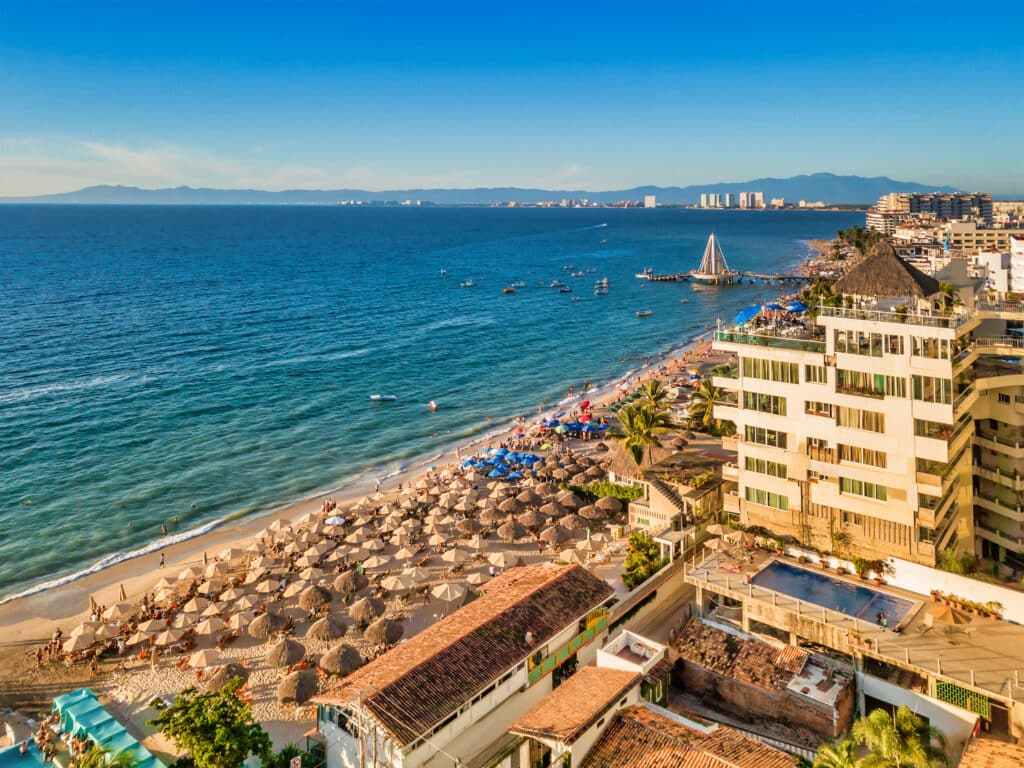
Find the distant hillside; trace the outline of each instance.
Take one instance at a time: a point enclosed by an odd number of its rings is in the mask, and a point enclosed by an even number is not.
[[[484,205],[507,201],[530,203],[568,198],[590,200],[607,203],[623,200],[637,200],[648,194],[656,195],[659,203],[678,204],[697,204],[701,193],[737,193],[743,191],[762,191],[766,199],[783,196],[790,203],[801,199],[838,204],[869,204],[885,193],[925,191],[956,192],[956,188],[893,180],[886,177],[841,176],[828,173],[817,173],[783,179],[767,178],[737,183],[720,183],[679,187],[640,186],[629,189],[603,191],[534,189],[510,187],[460,189],[419,189],[370,191],[357,189],[268,191],[248,189],[218,189],[183,187],[150,190],[126,186],[90,186],[74,192],[26,197],[0,197],[2,203],[146,204],[225,205],[252,204],[333,204],[341,201],[394,202],[409,200],[441,204],[457,204]]]

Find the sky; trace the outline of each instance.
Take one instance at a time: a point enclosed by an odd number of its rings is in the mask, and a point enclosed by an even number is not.
[[[92,184],[282,189],[512,186],[600,190],[648,184],[684,185],[819,172],[880,176],[1003,194],[1024,193],[1023,3],[993,0],[979,16],[961,2],[816,3],[760,2],[532,2],[303,2],[197,2],[0,0],[0,196],[68,191]]]

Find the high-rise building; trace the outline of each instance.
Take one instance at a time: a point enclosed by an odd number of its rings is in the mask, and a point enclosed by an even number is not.
[[[715,377],[715,384],[736,394],[715,408],[715,416],[735,423],[738,441],[737,496],[725,498],[725,509],[740,523],[793,537],[822,551],[874,558],[894,557],[934,567],[946,552],[975,552],[1015,567],[1024,565],[1024,489],[1019,489],[1011,466],[1024,454],[1024,372],[1004,360],[1015,344],[1007,338],[1007,319],[1024,322],[1024,305],[989,306],[977,300],[962,259],[955,259],[937,276],[958,288],[961,308],[940,293],[938,281],[902,261],[885,241],[834,285],[837,292],[850,298],[853,306],[822,307],[809,332],[796,335],[754,331],[717,332],[714,347],[735,352],[739,361],[734,373]]]
[[[764,192],[754,192],[750,193],[753,197],[753,201],[751,207],[758,208],[760,209],[765,208],[764,196]]]
[[[643,208],[656,208],[656,195],[645,195],[643,199]]]
[[[725,193],[724,198],[724,208],[730,208],[734,207],[734,195],[731,193]]]
[[[700,197],[700,208],[709,208],[709,195],[706,193],[702,193]]]
[[[881,197],[875,205],[867,212],[866,227],[891,235],[898,224],[910,216],[929,215],[942,220],[969,220],[979,222],[985,227],[991,227],[993,223],[993,207],[991,195],[984,193],[933,194],[919,193],[891,193]]]

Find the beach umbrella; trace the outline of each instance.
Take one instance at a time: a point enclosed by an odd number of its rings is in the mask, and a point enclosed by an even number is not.
[[[121,628],[118,624],[114,623],[109,624],[103,624],[98,627],[95,633],[95,637],[98,639],[107,639],[115,637],[120,634]]]
[[[576,547],[577,550],[591,553],[599,550],[600,546],[590,538],[577,542]]]
[[[320,555],[314,555],[304,554],[295,560],[295,566],[302,568],[318,566],[322,559]]]
[[[409,577],[418,584],[426,582],[431,579],[430,573],[425,569],[417,567],[413,567],[403,571],[402,574]]]
[[[306,634],[307,638],[316,640],[327,641],[340,638],[346,634],[349,626],[339,618],[331,616],[325,616],[311,624]]]
[[[214,561],[207,565],[203,572],[203,576],[207,579],[217,578],[222,577],[228,573],[229,569],[227,564],[219,561]]]
[[[623,508],[622,502],[618,498],[611,496],[607,496],[598,499],[594,506],[610,515],[615,515],[620,513]]]
[[[503,552],[496,552],[487,556],[487,559],[490,564],[503,569],[517,566],[522,564],[522,559],[517,556],[512,557]]]
[[[174,590],[169,588],[165,588],[156,591],[154,598],[156,602],[164,604],[172,602],[177,598]]]
[[[243,611],[253,609],[260,605],[261,601],[253,595],[244,595],[243,597],[239,598],[233,606],[234,610]]]
[[[69,634],[69,637],[86,633],[95,634],[98,626],[98,622],[88,622],[79,623]]]
[[[487,573],[478,571],[468,575],[466,580],[468,584],[478,586],[488,581],[490,577]]]
[[[428,538],[427,543],[432,546],[444,546],[447,542],[447,538],[439,534],[436,533]]]
[[[706,531],[711,536],[724,536],[730,533],[732,529],[725,525],[715,523],[707,526]]]
[[[555,486],[547,482],[541,483],[534,488],[535,492],[539,495],[546,498],[554,496],[560,490]]]
[[[146,633],[137,631],[129,637],[125,644],[130,645],[134,645],[148,642],[151,636]]]
[[[581,517],[588,521],[595,522],[603,521],[607,516],[607,514],[593,505],[586,505],[578,509],[577,514]]]
[[[406,592],[412,589],[415,585],[415,581],[409,576],[401,572],[400,574],[388,576],[381,580],[381,586],[388,591],[394,593]]]
[[[178,575],[178,581],[185,582],[196,579],[202,576],[202,569],[196,566],[191,566],[182,570]]]
[[[298,574],[298,578],[304,581],[311,581],[322,578],[326,575],[322,569],[313,567],[310,567],[303,570]]]
[[[577,509],[583,505],[583,501],[572,491],[565,491],[557,497],[557,501],[564,509]]]
[[[379,555],[375,555],[366,559],[363,563],[364,567],[368,570],[378,569],[382,569],[388,566],[391,561],[390,557]]]
[[[340,574],[334,581],[333,585],[335,589],[342,594],[347,595],[352,595],[360,591],[368,586],[369,582],[365,575],[353,569]]]
[[[395,559],[406,560],[416,556],[417,553],[412,549],[408,547],[404,547],[395,552]]]
[[[499,504],[498,509],[506,514],[511,513],[518,513],[524,511],[524,504],[514,497],[506,499]]]
[[[252,611],[244,610],[234,614],[230,617],[227,623],[229,627],[234,630],[241,630],[247,628],[254,618],[254,615]]]
[[[498,536],[504,541],[509,542],[522,538],[527,534],[527,529],[523,526],[516,522],[506,522],[497,529]]]
[[[353,672],[365,663],[364,659],[353,646],[346,644],[339,644],[328,651],[321,659],[319,665],[327,674],[346,676]]]
[[[480,523],[486,526],[494,526],[504,519],[504,515],[496,509],[485,509],[479,516]]]
[[[245,556],[245,552],[241,549],[237,547],[228,547],[220,551],[217,556],[218,559],[223,562],[229,563],[241,561]]]
[[[255,590],[257,593],[264,594],[269,594],[278,590],[279,584],[278,580],[271,578],[267,578],[256,585]]]
[[[808,310],[808,306],[803,302],[794,300],[786,303],[785,308],[791,313],[797,314],[805,312]]]
[[[90,647],[96,642],[94,633],[92,630],[73,635],[63,643],[62,648],[65,653],[70,653],[83,650]],[[144,639],[149,639],[144,636]]]
[[[201,595],[208,596],[218,593],[223,589],[223,582],[220,578],[215,578],[203,582],[197,589],[197,593]]]
[[[167,624],[165,619],[151,619],[139,623],[136,628],[137,632],[142,632],[148,635],[154,634],[165,629]]]
[[[551,501],[541,506],[539,511],[549,517],[557,517],[565,513],[565,510],[559,502],[555,501]]]
[[[306,551],[307,554],[322,556],[335,549],[336,544],[330,541],[322,540],[311,545]]]
[[[578,550],[572,549],[573,550],[568,550],[562,553],[558,556],[560,560],[572,564],[581,564],[586,562],[586,556],[580,553]]]
[[[196,652],[191,655],[188,662],[188,666],[194,668],[207,668],[215,665],[219,663],[221,658],[220,653],[212,649],[205,649]]]
[[[161,647],[169,646],[179,642],[184,635],[184,629],[169,628],[157,635],[154,641],[154,645]]]
[[[704,546],[708,549],[715,551],[722,551],[728,548],[728,544],[725,539],[719,538],[713,538],[704,542]]]
[[[365,627],[376,618],[383,614],[385,607],[383,602],[377,598],[369,597],[365,597],[354,602],[349,608],[349,617],[361,627]]]
[[[521,503],[528,506],[535,506],[543,503],[544,499],[534,490],[529,488],[519,493],[515,498]]]
[[[733,321],[735,324],[740,325],[747,323],[761,313],[762,307],[759,305],[752,305],[741,310],[734,316]]]
[[[276,567],[280,564],[280,559],[273,555],[265,554],[256,557],[249,563],[249,571],[255,570],[258,568],[268,569]]]
[[[565,515],[558,520],[558,525],[568,530],[580,530],[586,528],[588,524],[586,520],[577,514],[572,513]]]
[[[464,585],[456,583],[447,582],[434,586],[430,591],[430,596],[432,600],[449,605],[456,603],[461,603],[466,597],[467,591]]]
[[[133,607],[130,603],[124,602],[118,602],[108,607],[102,614],[102,618],[109,621],[124,619],[131,615]]]
[[[589,479],[597,479],[602,478],[606,476],[606,471],[596,466],[592,466],[584,472],[585,477]]]
[[[195,597],[188,601],[182,608],[182,612],[188,614],[200,614],[209,605],[210,601],[202,597]]]
[[[519,524],[528,528],[538,528],[547,522],[547,516],[535,509],[529,509],[528,511],[518,516],[517,521]],[[499,533],[500,536],[500,528]]]
[[[345,523],[344,519],[338,516],[331,516],[324,520],[324,525],[332,527],[345,525],[343,524]]]
[[[369,643],[376,645],[392,646],[400,640],[404,633],[404,627],[401,622],[386,617],[377,619],[364,629],[364,639]]]
[[[364,542],[361,547],[368,552],[381,552],[385,547],[384,543],[378,539],[375,539]]]
[[[972,619],[969,615],[959,610],[947,605],[932,605],[927,609],[927,613],[937,621],[952,625],[961,625],[970,623]]]
[[[304,646],[296,640],[289,638],[283,638],[272,645],[266,656],[266,660],[269,665],[273,667],[282,667],[291,666],[303,660],[306,654],[306,650]]]
[[[292,541],[283,548],[284,554],[289,555],[297,555],[303,551],[303,546],[297,541]]]
[[[279,685],[277,693],[279,704],[293,703],[301,704],[306,702],[318,693],[318,679],[316,671],[307,669],[293,672],[285,677]]]
[[[249,679],[249,672],[242,664],[234,662],[230,662],[219,667],[207,678],[207,690],[214,691],[220,690],[237,677],[242,679],[243,683]]]
[[[161,578],[154,586],[154,590],[158,591],[168,589],[173,589],[174,585],[174,581],[169,581],[168,578]]]
[[[740,545],[746,545],[753,544],[755,540],[755,537],[748,533],[741,531],[734,531],[729,533],[726,537],[732,543]]]
[[[606,443],[602,442],[597,442],[594,447],[596,451],[605,452],[611,451],[609,447]]]
[[[457,548],[453,548],[443,553],[441,559],[446,562],[453,563],[463,563],[469,561],[472,556],[463,550]]]
[[[206,619],[198,624],[195,629],[196,633],[200,635],[211,635],[217,632],[224,631],[227,627],[226,623],[218,617],[212,617]]]
[[[552,525],[540,533],[539,538],[547,544],[552,545],[564,542],[570,538],[570,534],[565,528],[556,525]]]
[[[306,586],[305,582],[301,580],[297,580],[289,584],[288,584],[283,593],[284,599],[289,599],[302,593]]]
[[[314,585],[306,588],[301,594],[299,600],[299,606],[304,610],[309,611],[318,610],[325,606],[329,605],[332,599],[332,593],[323,587]]]
[[[254,618],[248,625],[248,631],[249,635],[257,639],[267,639],[272,635],[284,629],[287,622],[285,618],[279,614],[267,612]]]

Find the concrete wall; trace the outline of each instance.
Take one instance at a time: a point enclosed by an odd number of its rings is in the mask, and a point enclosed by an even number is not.
[[[897,706],[904,705],[920,716],[927,718],[929,722],[946,736],[947,744],[946,752],[950,759],[952,765],[956,765],[966,742],[970,738],[979,716],[966,710],[927,697],[914,691],[906,689],[865,673],[857,672],[857,681],[859,688],[865,695]]]
[[[892,573],[887,576],[887,581],[894,586],[926,596],[930,593],[930,589],[938,589],[947,594],[951,593],[979,602],[998,601],[1004,605],[1004,619],[1024,625],[1024,593],[944,571],[926,567],[899,559],[892,559]]]

